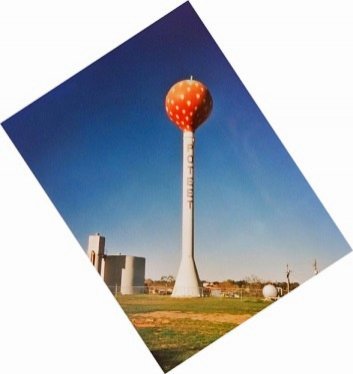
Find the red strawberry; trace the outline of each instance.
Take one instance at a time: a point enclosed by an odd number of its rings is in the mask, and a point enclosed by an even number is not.
[[[202,82],[190,79],[178,82],[172,86],[167,94],[165,102],[165,106],[167,114],[170,120],[175,124],[183,131],[190,131],[194,132],[208,117],[212,109],[212,98],[207,87]]]

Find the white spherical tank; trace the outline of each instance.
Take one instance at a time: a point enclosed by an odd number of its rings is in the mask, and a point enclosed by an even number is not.
[[[278,294],[277,288],[272,284],[268,284],[264,286],[262,291],[263,295],[266,299],[272,299],[277,298]]]

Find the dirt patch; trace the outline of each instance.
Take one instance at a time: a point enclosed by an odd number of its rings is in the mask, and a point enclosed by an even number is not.
[[[168,324],[177,319],[186,319],[203,321],[214,322],[228,323],[241,324],[252,316],[248,314],[239,314],[239,315],[220,313],[198,313],[190,312],[168,311],[154,311],[156,312],[134,314],[130,316],[132,323],[137,327],[154,327]]]

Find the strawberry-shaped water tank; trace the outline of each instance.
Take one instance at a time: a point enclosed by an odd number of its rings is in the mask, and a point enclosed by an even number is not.
[[[208,117],[212,109],[212,98],[208,89],[204,84],[191,78],[190,79],[179,81],[171,87],[166,96],[165,103],[165,108],[169,119],[183,131],[190,131],[194,132]]]

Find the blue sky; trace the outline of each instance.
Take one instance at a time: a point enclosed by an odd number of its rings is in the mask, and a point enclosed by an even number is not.
[[[207,85],[213,97],[213,111],[209,119],[196,133],[195,166],[195,255],[200,277],[207,280],[238,279],[254,274],[265,280],[284,280],[286,263],[293,269],[293,279],[301,282],[313,275],[312,266],[315,257],[321,270],[351,250],[243,85],[190,5],[186,3],[136,36],[106,55],[5,122],[4,128],[85,250],[89,234],[99,232],[106,236],[107,250],[146,257],[146,276],[156,278],[177,272],[181,247],[181,168],[182,134],[167,118],[164,108],[164,97],[172,84],[191,75]]]

